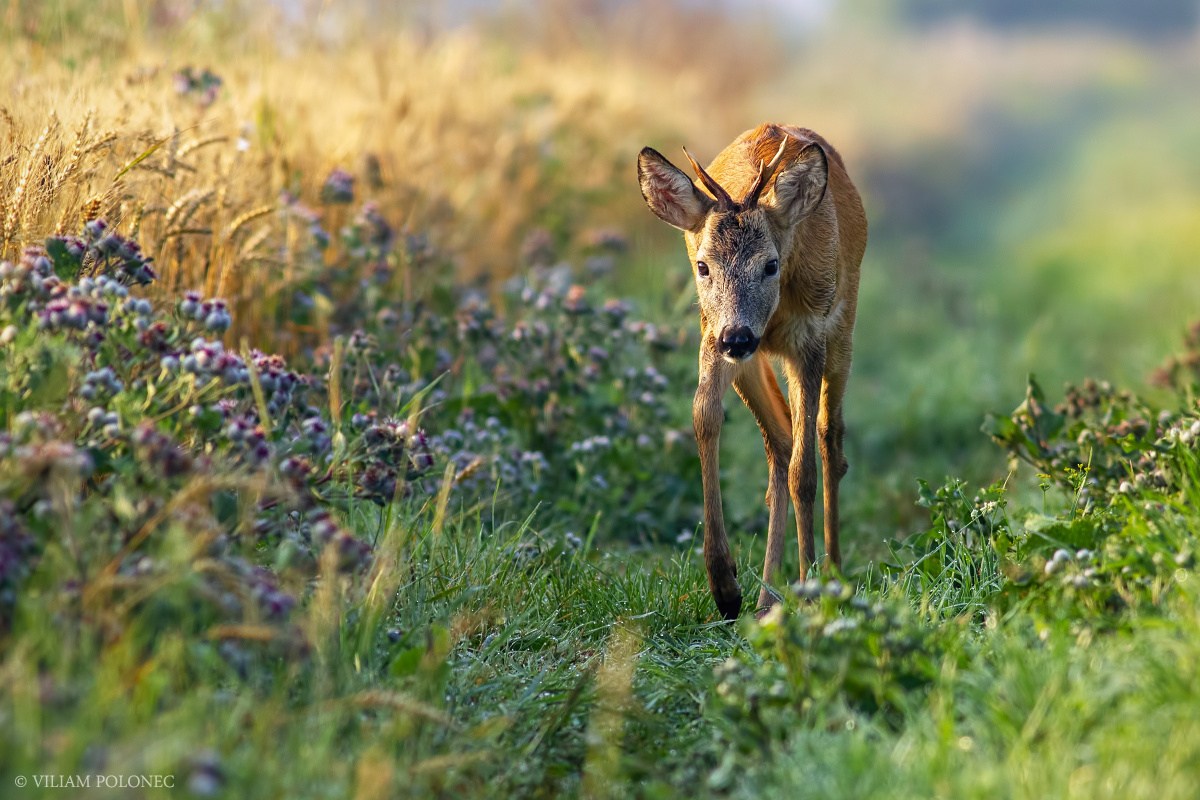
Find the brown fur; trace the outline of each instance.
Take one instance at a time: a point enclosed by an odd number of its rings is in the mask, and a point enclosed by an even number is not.
[[[713,160],[706,171],[731,197],[750,200],[730,211],[694,183],[689,193],[671,163],[648,147],[639,158],[639,176],[647,202],[660,217],[683,230],[694,271],[698,257],[713,261],[715,278],[697,278],[701,308],[700,378],[692,412],[702,466],[705,526],[704,551],[711,589],[721,614],[731,619],[740,613],[741,596],[724,526],[718,473],[718,440],[723,418],[722,398],[731,385],[754,415],[763,435],[769,470],[767,501],[770,513],[763,582],[772,583],[782,557],[789,496],[796,509],[801,578],[806,576],[815,559],[813,520],[817,478],[815,453],[820,452],[824,477],[824,534],[827,564],[840,567],[838,485],[847,468],[843,452],[842,402],[850,369],[860,266],[867,242],[867,223],[862,204],[839,153],[819,135],[805,128],[767,124],[742,134]],[[744,325],[761,338],[758,351],[736,364],[721,356],[716,346],[723,326]],[[765,179],[760,202],[753,202],[753,191],[763,165],[772,159],[786,140],[780,167]],[[779,256],[778,286],[766,277],[760,266],[775,253]],[[789,395],[785,400],[768,357],[780,360],[788,383]],[[760,612],[776,600],[764,587],[759,599]]]

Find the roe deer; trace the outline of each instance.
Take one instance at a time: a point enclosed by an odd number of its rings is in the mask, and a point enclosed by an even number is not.
[[[796,508],[801,578],[805,577],[814,561],[813,521],[817,479],[814,443],[819,441],[824,479],[824,532],[827,561],[839,567],[838,486],[846,470],[842,402],[850,368],[860,265],[867,241],[867,223],[862,203],[838,152],[819,135],[805,128],[765,124],[738,137],[705,170],[684,150],[699,178],[699,186],[653,148],[644,148],[637,159],[640,188],[649,207],[659,218],[682,231],[697,283],[701,330],[699,382],[692,410],[701,465],[704,502],[704,553],[710,588],[720,613],[729,620],[739,616],[742,598],[724,526],[718,468],[719,433],[723,422],[722,398],[731,384],[753,414],[763,435],[769,471],[767,548],[758,611],[771,607],[776,597],[766,588],[774,579],[782,557],[789,495]],[[789,390],[785,401],[770,362],[756,353],[781,359]]]

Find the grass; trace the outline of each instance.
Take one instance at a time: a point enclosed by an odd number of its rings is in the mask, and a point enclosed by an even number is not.
[[[43,776],[93,776],[88,796],[316,797],[515,796],[1192,797],[1196,780],[1200,596],[1196,594],[1198,337],[1193,333],[1152,390],[1138,380],[1172,351],[1188,311],[1193,120],[1178,110],[1194,57],[1094,33],[998,33],[975,27],[881,29],[842,14],[803,47],[772,37],[737,72],[694,52],[720,52],[714,29],[749,48],[764,29],[674,8],[669,35],[657,6],[591,13],[595,38],[580,37],[572,3],[441,31],[413,17],[283,17],[232,4],[172,19],[167,4],[60,2],[6,7],[0,217],[0,784],[25,797],[61,795]],[[868,196],[876,225],[865,277],[852,403],[846,575],[783,587],[784,606],[763,621],[719,622],[698,555],[698,469],[688,426],[695,344],[686,271],[676,240],[656,230],[631,189],[631,154],[644,144],[686,143],[708,154],[758,116],[826,121]],[[726,502],[744,594],[757,593],[765,482],[758,432],[733,400],[723,451]],[[1023,381],[1030,368],[1058,383],[1100,370],[1124,389],[1088,382],[1060,394]],[[173,788],[93,786],[97,776],[171,776]],[[1157,154],[1151,161],[1111,159],[1131,139]]]

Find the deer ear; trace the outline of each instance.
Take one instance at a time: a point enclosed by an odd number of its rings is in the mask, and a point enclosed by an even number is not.
[[[828,163],[824,150],[818,143],[814,142],[804,147],[778,174],[773,186],[773,206],[795,222],[813,212],[824,197],[828,182]]]
[[[714,204],[712,200],[698,190],[690,178],[654,149],[646,147],[638,155],[638,176],[642,194],[648,206],[660,219],[681,230],[694,231],[701,227],[707,214]]]

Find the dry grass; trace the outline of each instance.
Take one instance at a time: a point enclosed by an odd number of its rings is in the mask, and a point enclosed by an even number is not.
[[[95,56],[89,40],[54,17],[53,44],[43,9],[12,3],[7,12],[25,33],[10,40],[0,61],[0,81],[11,87],[0,117],[0,205],[3,255],[9,257],[52,231],[73,232],[85,217],[104,216],[151,250],[161,275],[160,290],[173,295],[188,287],[226,295],[238,306],[288,295],[280,289],[299,284],[339,259],[337,230],[353,215],[353,208],[318,205],[320,185],[331,170],[340,166],[356,177],[356,201],[372,199],[394,227],[428,236],[463,278],[509,275],[518,265],[519,244],[534,228],[547,228],[560,248],[569,248],[583,227],[625,222],[635,209],[630,155],[653,136],[678,138],[678,130],[698,127],[704,83],[699,71],[651,69],[631,59],[547,46],[517,54],[502,42],[465,29],[432,38],[406,27],[359,36],[343,32],[334,45],[314,35],[275,36],[266,10],[253,14],[237,38],[214,43],[206,38],[221,25],[200,14],[151,27],[163,3],[121,2],[126,27],[104,30],[108,39],[127,33],[115,56]],[[177,93],[171,75],[183,66],[210,67],[224,82],[211,106]],[[318,259],[295,215],[282,211],[282,191],[319,210],[333,243]],[[256,313],[235,315],[252,327],[233,332],[262,341],[272,331],[259,305]]]

